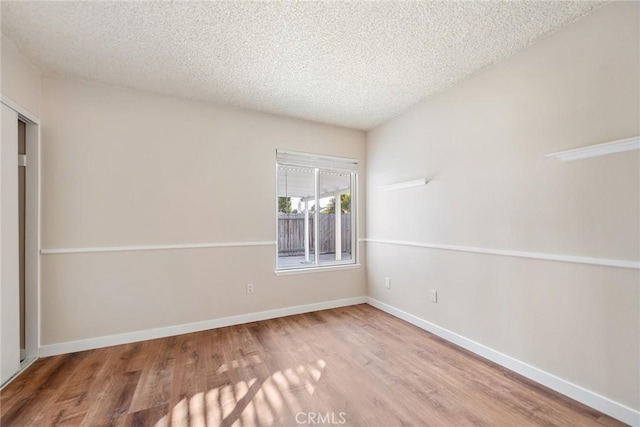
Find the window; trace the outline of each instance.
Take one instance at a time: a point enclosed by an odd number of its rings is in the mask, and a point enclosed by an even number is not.
[[[277,270],[290,270],[352,264],[356,263],[356,216],[357,160],[277,150]]]

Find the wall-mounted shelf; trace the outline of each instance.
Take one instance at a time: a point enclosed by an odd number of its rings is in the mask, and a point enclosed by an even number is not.
[[[565,151],[548,154],[544,157],[549,158],[557,158],[563,161],[569,161],[587,158],[600,156],[627,151],[640,149],[640,136],[630,138],[594,145],[574,149]]]
[[[401,189],[419,186],[425,185],[430,181],[426,178],[420,178],[416,179],[387,185],[382,187],[383,190],[388,191],[396,190]]]

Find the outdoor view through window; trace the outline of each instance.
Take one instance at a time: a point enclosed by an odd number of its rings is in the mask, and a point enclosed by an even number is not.
[[[357,179],[357,161],[352,159],[291,152],[277,150],[277,269],[282,270],[319,267],[355,263],[356,237],[356,214],[355,191]]]

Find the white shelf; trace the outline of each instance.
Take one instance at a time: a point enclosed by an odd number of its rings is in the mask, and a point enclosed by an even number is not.
[[[601,156],[616,153],[640,149],[640,136],[630,138],[594,145],[574,149],[565,151],[548,154],[544,157],[549,158],[557,158],[563,161],[570,161],[587,158]]]
[[[430,181],[426,178],[420,178],[416,179],[387,185],[382,187],[383,190],[388,191],[396,190],[401,189],[419,186],[425,185]]]

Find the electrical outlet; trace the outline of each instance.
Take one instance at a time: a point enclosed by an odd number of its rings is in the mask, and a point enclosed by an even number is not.
[[[385,288],[387,289],[391,289],[390,278],[388,277],[383,278],[385,279]]]
[[[437,291],[432,289],[431,291],[430,289],[430,301],[433,303],[437,303]]]
[[[252,284],[247,284],[246,286],[246,290],[247,294],[252,294],[254,291],[254,285]]]

